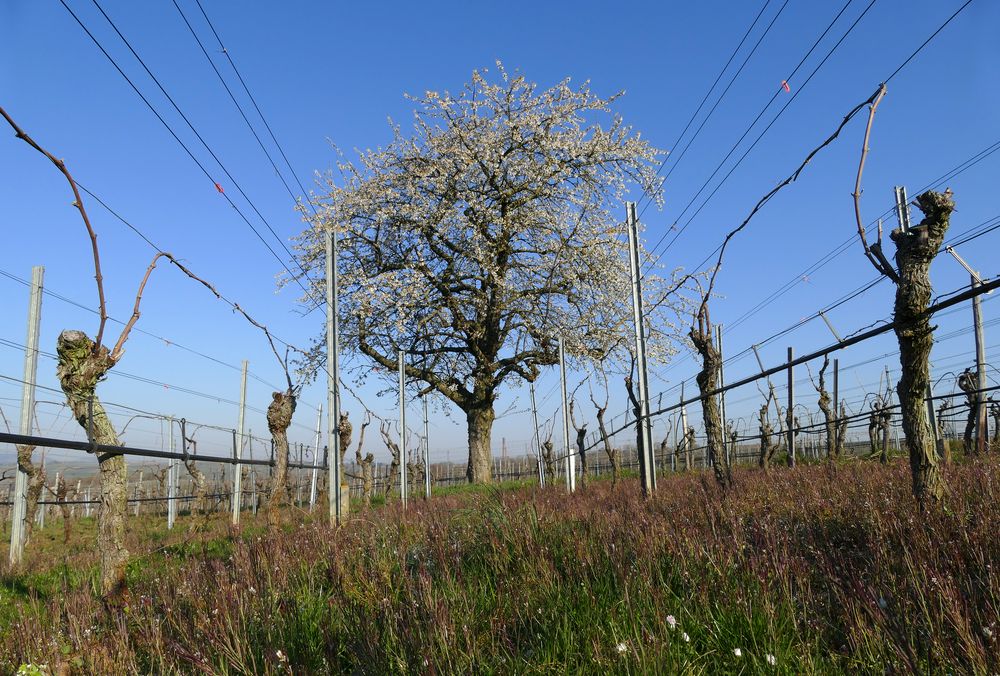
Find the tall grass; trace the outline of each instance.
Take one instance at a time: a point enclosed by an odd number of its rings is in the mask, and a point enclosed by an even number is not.
[[[246,533],[196,545],[163,548],[136,560],[129,572],[130,602],[124,611],[105,612],[90,585],[66,575],[61,593],[33,597],[29,580],[8,577],[18,614],[0,620],[0,669],[10,672],[23,663],[64,665],[82,673],[523,673],[996,673],[1000,668],[1000,543],[999,464],[993,460],[951,468],[947,507],[921,517],[915,510],[905,464],[853,463],[833,473],[822,467],[739,473],[735,490],[723,497],[705,473],[661,478],[655,499],[643,502],[635,481],[595,482],[571,497],[558,488],[459,493],[411,503],[405,514],[395,504],[357,517],[337,532],[320,525],[294,525],[275,533]]]

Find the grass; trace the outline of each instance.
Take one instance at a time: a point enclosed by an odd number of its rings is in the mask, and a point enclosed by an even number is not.
[[[23,571],[5,574],[0,599],[0,671],[13,672],[23,663],[61,665],[80,673],[898,673],[996,673],[1000,666],[1000,550],[999,462],[993,459],[949,468],[950,495],[944,508],[921,517],[914,509],[906,463],[853,462],[832,473],[823,466],[739,472],[736,489],[724,497],[704,472],[661,477],[655,499],[642,500],[635,480],[594,482],[571,496],[560,486],[451,487],[402,511],[397,502],[357,516],[336,532],[297,513],[274,533],[250,520],[239,533],[216,523],[197,538],[158,533],[153,523],[132,549],[138,553],[129,570],[130,599],[123,610],[106,611],[93,591],[93,553],[34,561]]]

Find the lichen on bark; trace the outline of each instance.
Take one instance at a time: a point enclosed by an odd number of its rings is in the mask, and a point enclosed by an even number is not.
[[[267,505],[267,512],[269,525],[276,525],[278,520],[278,509],[282,504],[290,502],[290,495],[287,483],[287,477],[289,454],[289,445],[287,431],[292,421],[296,405],[296,397],[290,389],[283,392],[272,392],[272,401],[267,410],[267,423],[274,445],[275,459],[274,472],[271,483],[271,492]]]
[[[707,438],[707,448],[712,465],[714,477],[721,488],[725,490],[732,487],[732,477],[725,451],[725,441],[718,401],[714,392],[718,386],[718,379],[721,362],[721,356],[713,341],[711,323],[709,319],[707,307],[704,303],[698,314],[697,321],[690,331],[689,336],[702,361],[702,367],[696,377],[700,393],[704,424]]]
[[[922,508],[944,497],[945,485],[937,460],[927,416],[924,398],[930,382],[929,359],[933,341],[933,328],[926,312],[931,300],[932,290],[929,274],[930,265],[942,245],[955,204],[949,191],[942,193],[928,191],[916,197],[916,203],[925,216],[919,224],[905,231],[896,228],[890,235],[896,247],[895,259],[899,277],[897,285],[894,309],[895,332],[899,343],[902,374],[897,387],[902,416],[902,425],[911,468],[913,494]]]
[[[46,477],[43,465],[35,465],[32,460],[32,455],[36,447],[32,445],[16,445],[18,469],[27,475],[26,498],[26,506],[24,520],[24,543],[26,547],[32,535],[38,503]]]
[[[57,339],[57,376],[73,415],[96,445],[121,446],[118,435],[96,393],[96,387],[115,363],[107,347],[102,345],[96,351],[94,342],[82,331],[64,330]],[[98,510],[98,547],[101,565],[101,590],[106,600],[116,597],[125,591],[125,571],[128,555],[124,542],[127,501],[127,465],[123,455],[114,453],[99,453],[98,458],[100,473],[100,502]]]

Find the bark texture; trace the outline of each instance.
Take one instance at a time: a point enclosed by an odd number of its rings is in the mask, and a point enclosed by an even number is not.
[[[616,486],[620,476],[620,455],[619,450],[613,447],[606,426],[604,418],[608,406],[607,400],[603,406],[598,405],[592,396],[591,400],[596,410],[596,415],[598,426],[605,452],[612,467],[612,485]]]
[[[554,446],[550,437],[541,443],[542,458],[544,463],[547,483],[553,481],[556,475],[556,466],[554,454]]]
[[[913,494],[922,508],[944,497],[945,487],[938,463],[928,422],[924,397],[929,385],[929,359],[933,341],[933,328],[926,313],[932,294],[929,272],[930,265],[939,250],[949,226],[950,216],[955,206],[949,190],[944,193],[927,191],[916,198],[916,203],[925,216],[919,224],[908,231],[894,230],[891,237],[896,246],[895,260],[899,275],[894,308],[895,329],[900,349],[901,377],[897,386],[906,444],[910,462]]]
[[[496,416],[491,399],[487,405],[472,406],[466,410],[468,430],[469,456],[467,468],[467,480],[472,483],[490,483],[492,479],[492,461],[491,438],[492,426]]]
[[[71,535],[70,516],[70,506],[66,504],[68,496],[68,488],[64,476],[59,476],[56,483],[55,497],[60,509],[63,523],[64,535],[64,544],[68,543]]]
[[[399,469],[401,461],[401,457],[400,449],[397,443],[393,441],[389,433],[390,429],[388,423],[380,423],[380,432],[384,442],[392,457],[390,465],[388,478],[385,488],[384,495],[387,497],[397,483],[399,478]]]
[[[97,384],[115,364],[106,345],[94,352],[94,343],[85,333],[75,330],[65,330],[57,338],[57,376],[72,413],[84,430],[88,430],[92,441],[100,445],[120,446],[120,440],[96,393]],[[100,502],[98,510],[97,542],[101,567],[101,590],[105,600],[112,601],[125,591],[125,571],[128,555],[124,542],[127,505],[127,469],[125,457],[119,454],[101,453],[98,457],[100,476]]]
[[[35,465],[32,461],[32,454],[36,447],[31,445],[16,445],[18,468],[28,476],[26,495],[26,504],[24,530],[24,542],[26,547],[30,540],[33,530],[38,504],[46,477],[43,465]]]
[[[268,520],[269,524],[276,525],[278,518],[278,509],[282,503],[288,503],[290,496],[287,480],[289,449],[287,431],[292,421],[296,405],[296,399],[292,391],[272,392],[272,401],[267,410],[267,417],[268,427],[274,443],[275,455],[275,465],[271,485],[271,492],[267,506]]]
[[[978,386],[977,377],[967,368],[958,378],[958,386],[966,395],[966,405],[968,409],[966,424],[963,436],[963,450],[966,456],[976,455],[978,450],[975,438],[978,420],[978,412],[977,408],[979,397],[977,390]]]
[[[717,388],[721,357],[712,337],[711,325],[707,316],[707,311],[703,307],[703,312],[699,314],[697,326],[692,327],[689,335],[696,350],[702,358],[702,367],[696,377],[701,397],[704,424],[707,438],[707,448],[716,481],[724,490],[732,487],[732,478],[725,451],[725,437],[717,397],[709,394]]]
[[[830,360],[826,358],[823,365],[818,374],[818,381],[815,385],[818,395],[818,406],[824,417],[824,425],[827,460],[833,464],[839,456],[839,447],[837,441],[837,427],[835,411],[835,404],[826,388],[825,379],[825,373]]]
[[[645,492],[645,487],[647,484],[645,466],[643,459],[645,451],[645,443],[643,427],[640,423],[642,416],[641,406],[637,395],[634,388],[634,382],[630,374],[624,378],[627,393],[632,407],[633,415],[636,421],[636,446],[640,484],[643,488],[645,498],[649,497]]]
[[[760,441],[758,463],[761,468],[767,472],[770,468],[770,464],[780,445],[772,442],[773,427],[770,422],[768,414],[771,401],[767,400],[761,407],[758,414],[759,418],[759,427]]]
[[[684,471],[690,471],[693,466],[693,451],[696,441],[696,431],[694,427],[688,427],[684,432],[683,437],[678,449],[678,452],[682,454],[684,462]]]
[[[588,473],[587,456],[586,452],[587,448],[586,439],[587,427],[586,423],[579,426],[576,421],[574,413],[575,401],[571,400],[569,404],[571,422],[576,432],[576,441],[577,451],[580,461],[581,484],[586,485]]]
[[[338,428],[338,434],[340,449],[340,462],[342,468],[344,461],[346,452],[350,445],[352,438],[353,427],[349,420],[349,413],[341,413]]]
[[[844,456],[845,444],[848,430],[849,420],[845,402],[841,401],[840,406],[840,417],[837,424],[836,437],[836,453],[838,457]]]

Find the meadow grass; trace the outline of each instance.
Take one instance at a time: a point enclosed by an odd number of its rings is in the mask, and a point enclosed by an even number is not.
[[[454,487],[402,510],[397,501],[354,516],[337,531],[298,511],[289,512],[282,528],[271,533],[251,518],[240,532],[228,531],[221,519],[199,534],[161,533],[153,523],[143,535],[135,532],[127,606],[106,611],[95,592],[92,551],[34,560],[25,569],[4,573],[0,604],[0,669],[8,673],[29,662],[81,673],[894,673],[996,673],[1000,668],[1000,548],[999,463],[992,459],[949,467],[950,496],[942,509],[920,516],[911,497],[906,463],[851,462],[834,471],[821,466],[738,471],[735,490],[724,496],[704,472],[661,477],[655,498],[644,501],[634,479],[592,482],[571,496],[560,486]]]

